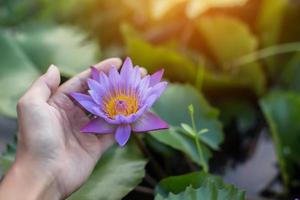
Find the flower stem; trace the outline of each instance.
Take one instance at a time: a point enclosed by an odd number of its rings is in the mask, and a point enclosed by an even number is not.
[[[192,127],[195,133],[196,133],[196,127],[194,117],[194,109],[192,105],[191,106],[190,104],[189,109],[190,113],[189,111],[190,115],[192,124]]]
[[[249,54],[243,56],[235,60],[232,63],[228,64],[232,67],[235,67],[240,66],[251,63],[258,60],[266,58],[272,56],[280,54],[295,52],[299,52],[300,50],[300,42],[295,42],[293,43],[289,43],[273,46],[262,49]]]
[[[208,171],[208,166],[206,162],[205,163],[204,155],[201,144],[200,143],[200,139],[197,133],[197,131],[195,123],[194,114],[194,110],[193,105],[190,105],[189,108],[190,118],[191,116],[192,127],[195,134],[194,139],[195,137],[195,141],[197,148],[198,153],[202,167],[204,171],[204,172],[208,172],[209,170]]]
[[[198,153],[200,157],[200,161],[201,161],[204,172],[206,172],[207,174],[208,170],[208,166],[205,161],[204,158],[204,156],[202,148],[200,144],[200,142],[198,136],[196,136],[195,139],[196,144]]]

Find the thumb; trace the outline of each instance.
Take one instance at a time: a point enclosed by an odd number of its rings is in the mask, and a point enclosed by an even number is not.
[[[55,65],[50,65],[46,73],[39,77],[31,86],[21,99],[24,99],[24,101],[28,100],[33,101],[40,101],[47,102],[50,97],[52,94],[58,87],[60,83],[60,73],[58,69]]]

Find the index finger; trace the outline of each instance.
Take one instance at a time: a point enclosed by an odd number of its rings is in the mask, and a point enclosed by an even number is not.
[[[60,86],[54,95],[56,95],[62,93],[67,95],[71,93],[72,92],[82,92],[86,90],[87,89],[87,85],[86,83],[87,79],[91,76],[91,69],[88,69],[75,76]],[[108,72],[111,66],[115,66],[117,69],[120,68],[121,64],[122,64],[122,60],[118,58],[112,58],[104,60],[103,61],[93,66],[96,68],[100,71],[104,71],[106,73]]]

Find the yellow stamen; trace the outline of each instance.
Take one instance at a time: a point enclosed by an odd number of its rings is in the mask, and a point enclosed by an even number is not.
[[[136,113],[138,110],[139,103],[138,102],[137,98],[133,95],[131,95],[129,96],[121,93],[111,97],[105,101],[104,106],[105,104],[105,111],[110,118],[114,119],[116,115],[123,115],[128,116],[128,115]]]

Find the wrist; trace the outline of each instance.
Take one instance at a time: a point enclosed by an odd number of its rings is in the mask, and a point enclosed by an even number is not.
[[[8,172],[5,176],[0,186],[0,199],[5,199],[9,200],[12,199],[35,200],[39,199],[50,200],[57,200],[61,199],[61,195],[58,189],[56,182],[55,177],[48,172],[44,170],[42,170],[35,166],[35,164],[25,161],[16,161]]]

